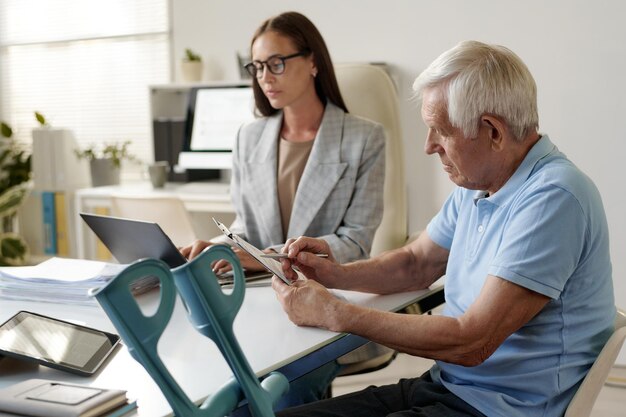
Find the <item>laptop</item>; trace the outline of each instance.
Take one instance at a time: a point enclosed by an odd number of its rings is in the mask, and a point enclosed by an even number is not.
[[[128,264],[143,258],[153,258],[163,260],[171,269],[184,264],[187,260],[157,223],[117,217],[98,215],[87,213],[80,213],[80,216],[119,262],[123,264]],[[271,273],[263,271],[246,273],[246,281],[270,277]],[[232,272],[228,272],[217,277],[220,284],[230,284],[234,281]]]

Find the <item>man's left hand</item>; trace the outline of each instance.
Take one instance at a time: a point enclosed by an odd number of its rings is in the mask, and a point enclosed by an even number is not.
[[[272,279],[272,287],[275,291],[278,299],[291,321],[300,326],[320,327],[335,331],[340,331],[337,319],[340,315],[336,313],[343,303],[328,291],[325,287],[313,280],[302,280],[294,281],[290,286],[285,284],[282,280],[275,276]]]

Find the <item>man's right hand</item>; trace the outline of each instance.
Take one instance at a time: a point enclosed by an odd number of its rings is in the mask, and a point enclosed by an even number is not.
[[[289,258],[285,259],[281,259],[282,269],[288,279],[293,280],[297,280],[297,273],[291,268],[295,266],[309,279],[313,279],[328,288],[334,288],[338,278],[342,275],[342,266],[337,263],[328,244],[325,240],[301,236],[296,239],[288,239],[281,251],[288,254]],[[327,254],[329,258],[322,258],[314,255],[317,254]]]

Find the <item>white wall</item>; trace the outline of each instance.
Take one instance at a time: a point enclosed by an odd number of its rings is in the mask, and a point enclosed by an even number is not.
[[[263,19],[283,11],[296,10],[305,14],[317,25],[325,39],[335,62],[382,61],[391,64],[399,82],[405,143],[411,231],[423,229],[452,188],[436,157],[427,158],[422,151],[425,130],[415,104],[409,102],[411,84],[416,75],[441,53],[461,40],[472,39],[508,46],[526,62],[536,79],[539,95],[540,128],[583,170],[595,181],[603,197],[611,230],[613,266],[617,304],[626,309],[626,256],[626,222],[622,213],[626,212],[623,178],[618,175],[624,167],[622,160],[626,152],[626,136],[623,122],[626,112],[626,26],[622,23],[626,12],[626,3],[620,0],[590,1],[585,0],[521,1],[458,0],[428,1],[394,0],[329,0],[307,1],[279,0],[231,0],[227,1],[173,0],[173,49],[175,58],[181,57],[184,47],[191,47],[202,55],[207,64],[206,79],[235,79],[238,73],[234,52],[248,49],[250,36]],[[626,361],[626,354],[622,352],[622,361]]]

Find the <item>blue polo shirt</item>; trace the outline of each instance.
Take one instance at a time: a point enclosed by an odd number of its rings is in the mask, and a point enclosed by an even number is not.
[[[431,370],[432,379],[440,382],[456,395],[488,416],[562,416],[581,381],[611,333],[615,316],[607,222],[599,193],[592,181],[562,154],[545,134],[532,148],[514,174],[498,192],[486,198],[485,192],[456,188],[426,229],[434,242],[450,251],[447,267],[445,287],[446,301],[444,315],[455,317],[462,315],[476,299],[488,275],[492,275],[545,295],[551,299],[540,313],[510,337],[480,366],[465,367],[438,361]]]

